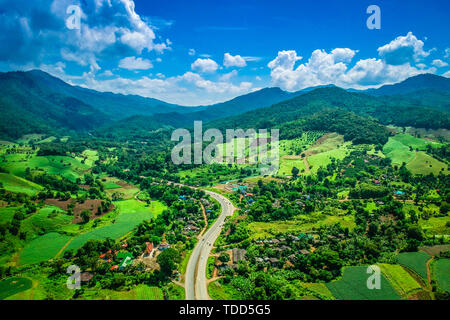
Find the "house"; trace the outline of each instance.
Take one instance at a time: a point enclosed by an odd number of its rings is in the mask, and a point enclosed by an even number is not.
[[[233,248],[232,251],[232,255],[233,263],[237,263],[238,261],[245,260],[245,258],[246,250],[244,249]]]
[[[84,272],[80,274],[80,281],[86,283],[90,281],[93,277],[94,275],[92,273],[88,272]]]
[[[257,263],[263,263],[264,261],[264,259],[263,259],[259,257],[255,259]]]
[[[301,253],[303,255],[309,255],[310,253],[308,250],[304,249],[300,250],[299,249],[299,253]]]
[[[270,258],[269,261],[273,266],[276,266],[278,264],[279,260],[276,258]]]
[[[158,245],[158,250],[163,251],[169,248],[170,248],[170,244],[166,243],[162,243]]]

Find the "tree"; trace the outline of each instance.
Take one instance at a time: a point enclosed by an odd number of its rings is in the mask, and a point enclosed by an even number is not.
[[[92,213],[88,210],[83,210],[80,216],[81,216],[81,217],[83,221],[83,223],[85,223],[89,222],[91,214]]]
[[[292,175],[293,177],[297,177],[299,173],[299,169],[298,168],[294,166],[292,169]]]
[[[181,257],[178,251],[172,248],[170,248],[165,250],[160,254],[158,255],[157,259],[159,266],[160,264],[161,271],[166,277],[170,277],[177,266],[177,264],[181,259]]]
[[[222,263],[226,263],[229,262],[230,258],[229,254],[225,253],[223,253],[219,256],[218,260],[222,262]]]

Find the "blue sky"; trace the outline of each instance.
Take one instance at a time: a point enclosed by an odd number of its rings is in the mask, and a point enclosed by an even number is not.
[[[401,81],[416,74],[429,72],[450,77],[449,2],[445,0],[413,1],[319,1],[301,1],[229,0],[225,1],[79,0],[0,0],[0,70],[4,71],[40,68],[70,83],[100,90],[151,97],[185,105],[195,105],[215,103],[268,86],[278,86],[285,90],[294,91],[307,87],[332,83],[342,87],[363,89]],[[366,25],[368,5],[377,4],[381,10],[381,30],[369,30]],[[80,29],[67,29],[66,21],[70,15],[66,11],[71,4],[81,8]]]

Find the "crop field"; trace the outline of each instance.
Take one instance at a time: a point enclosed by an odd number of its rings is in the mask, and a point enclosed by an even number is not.
[[[0,281],[0,300],[2,300],[10,296],[29,289],[32,287],[32,282],[30,279],[21,277],[13,277]]]
[[[49,206],[41,209],[30,217],[26,218],[22,223],[23,232],[24,231],[28,233],[47,232],[51,232],[59,230],[63,226],[71,224],[73,217],[65,214],[64,211],[54,206]]]
[[[450,292],[450,272],[449,274],[450,266],[450,259],[442,258],[435,262],[433,266],[434,268],[434,275],[436,279],[437,283],[439,287],[440,288],[445,291]]]
[[[152,201],[148,208],[145,204],[135,200],[127,200],[123,201],[113,202],[119,212],[119,216],[113,224],[101,227],[76,236],[67,246],[65,250],[77,249],[84,245],[88,240],[103,240],[107,238],[117,239],[123,236],[133,229],[143,221],[155,217],[162,212],[166,208],[163,204],[157,201]]]
[[[53,174],[62,176],[74,182],[78,178],[87,170],[91,167],[86,164],[82,164],[79,160],[65,156],[33,156],[29,159],[23,159],[23,155],[12,154],[5,157],[6,161],[2,166],[10,173],[20,177],[24,177],[26,168],[43,170],[49,174]]]
[[[52,232],[36,238],[26,245],[20,255],[20,264],[24,265],[25,264],[35,263],[48,260],[54,257],[65,244],[69,241],[70,237],[65,235],[60,234],[55,232]]]
[[[401,296],[406,298],[409,295],[422,289],[420,285],[417,282],[403,267],[399,265],[385,264],[378,264],[383,274],[388,280],[390,283]]]
[[[331,300],[335,300],[335,298],[331,292],[326,285],[327,284],[321,283],[301,283],[301,286],[327,299]]]
[[[378,290],[371,290],[367,288],[367,280],[369,275],[366,273],[367,269],[367,266],[353,266],[351,267],[344,267],[342,279],[328,283],[326,285],[334,296],[339,299],[346,300],[397,300],[401,299],[400,295],[397,293],[382,273],[381,276],[381,288]]]
[[[44,188],[43,187],[30,181],[24,179],[10,174],[4,173],[0,173],[0,181],[5,189],[12,192],[23,193],[30,195],[34,195]]]
[[[84,160],[84,163],[90,167],[94,166],[95,161],[96,161],[99,159],[98,152],[94,150],[88,150],[90,149],[83,151],[80,157],[76,157],[77,160],[81,162],[82,161]]]
[[[414,271],[418,274],[424,279],[427,280],[427,274],[426,263],[431,257],[427,253],[423,252],[404,252],[397,255],[396,260],[398,263]]]

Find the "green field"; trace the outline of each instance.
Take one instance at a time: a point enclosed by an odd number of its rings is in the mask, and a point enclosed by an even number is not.
[[[304,161],[303,159],[293,159],[281,158],[280,161],[280,168],[278,171],[278,175],[292,175],[292,171],[293,167],[295,167],[299,169],[300,173],[305,170],[305,166]]]
[[[317,294],[326,299],[331,300],[335,300],[335,298],[331,292],[326,285],[327,284],[321,283],[302,283],[301,286]]]
[[[408,146],[405,145],[391,136],[388,141],[383,148],[383,152],[387,157],[391,159],[393,164],[400,165],[404,162],[404,163],[408,163],[414,159],[415,153],[414,151],[410,151]]]
[[[41,209],[30,217],[25,219],[22,223],[22,227],[21,229],[29,234],[32,234],[38,232],[53,232],[58,230],[66,225],[71,225],[73,217],[65,214],[64,211],[57,207],[53,206],[48,206]]]
[[[385,264],[378,264],[383,274],[388,280],[390,283],[401,296],[405,298],[409,295],[413,293],[421,290],[421,286],[417,282],[403,267],[399,265]]]
[[[431,257],[427,253],[419,251],[421,252],[404,252],[397,255],[396,260],[398,263],[414,271],[418,274],[424,279],[427,280],[427,274],[426,263]]]
[[[19,208],[17,207],[0,207],[0,224],[12,222],[11,221],[15,213]]]
[[[117,239],[125,235],[140,224],[143,220],[148,220],[160,214],[165,208],[163,204],[157,201],[152,201],[150,206],[147,207],[146,204],[140,202],[133,199],[134,200],[128,200],[113,202],[120,214],[113,224],[98,228],[88,232],[79,235],[72,240],[65,250],[69,250],[71,249],[76,250],[82,246],[89,240],[104,240],[107,238]]]
[[[334,296],[338,299],[345,300],[397,300],[401,299],[400,295],[396,292],[387,279],[381,273],[381,289],[367,289],[367,280],[370,275],[367,272],[367,266],[352,266],[352,267],[343,267],[343,275],[342,279],[328,283],[326,285]]]
[[[32,182],[11,174],[4,173],[0,173],[0,181],[3,185],[4,189],[13,192],[20,193],[24,193],[28,195],[34,195],[44,188],[39,185]]]
[[[32,287],[32,282],[30,279],[21,277],[12,277],[5,280],[0,281],[0,300],[2,300],[10,296],[29,289]]]
[[[421,174],[426,175],[431,173],[437,175],[441,172],[448,175],[448,166],[444,163],[439,161],[422,151],[418,151],[420,152],[416,152],[414,157],[406,166],[408,170],[415,174]]]
[[[437,283],[439,287],[440,288],[445,291],[450,292],[450,259],[447,259],[441,258],[434,263],[434,272]]]
[[[212,300],[233,300],[237,299],[237,294],[235,289],[230,285],[225,285],[220,283],[219,280],[215,280],[217,281],[210,282],[208,285],[208,293]]]
[[[336,223],[340,223],[344,227],[351,229],[355,228],[354,217],[352,216],[333,216],[317,213],[309,215],[300,215],[296,216],[297,220],[292,220],[268,222],[253,222],[248,225],[250,232],[250,239],[262,239],[271,237],[285,233],[296,233],[303,232],[308,233],[313,231],[323,225],[331,225]]]
[[[26,264],[35,263],[48,260],[54,257],[65,244],[70,240],[69,236],[64,235],[54,232],[39,236],[39,237],[33,240],[25,246],[23,250],[20,255],[20,264]]]
[[[6,161],[2,165],[8,172],[17,176],[24,177],[25,173],[27,167],[31,169],[39,169],[43,170],[49,174],[53,174],[62,176],[74,182],[78,178],[91,168],[88,164],[83,164],[77,159],[65,156],[33,156],[29,159],[27,159],[21,154],[5,155]]]
[[[446,216],[444,217],[430,217],[430,218],[426,220],[422,219],[419,220],[419,224],[422,229],[424,230],[425,234],[430,235],[450,235],[450,216]]]

